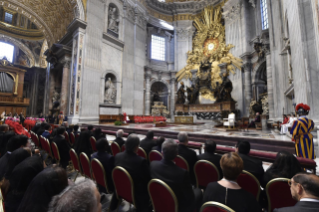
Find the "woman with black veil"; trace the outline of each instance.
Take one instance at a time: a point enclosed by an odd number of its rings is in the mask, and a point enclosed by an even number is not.
[[[20,206],[18,210],[20,212],[44,212],[48,210],[48,207],[52,197],[62,192],[68,185],[68,180],[66,171],[60,167],[52,167],[50,168],[46,168],[35,177],[30,184],[21,202]]]
[[[16,212],[18,208],[26,190],[30,183],[36,175],[42,171],[44,167],[42,158],[40,156],[36,155],[32,157],[29,157],[24,160],[14,168],[11,174],[9,181],[10,185],[5,200],[5,211],[8,212]]]

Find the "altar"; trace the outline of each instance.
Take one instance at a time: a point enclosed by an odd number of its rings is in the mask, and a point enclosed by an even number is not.
[[[208,112],[213,113],[230,112],[235,110],[235,102],[233,101],[224,101],[222,102],[218,102],[211,104],[192,104],[188,105],[180,104],[176,104],[176,108],[175,111],[176,113],[180,112],[187,113],[199,113],[203,112],[206,113]]]

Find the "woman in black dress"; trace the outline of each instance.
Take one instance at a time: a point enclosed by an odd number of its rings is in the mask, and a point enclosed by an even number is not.
[[[30,184],[21,202],[20,206],[18,210],[20,212],[44,212],[48,210],[48,207],[52,197],[62,192],[68,185],[68,180],[66,171],[60,167],[53,167],[51,168],[46,168],[35,177]]]
[[[237,153],[226,153],[221,157],[220,163],[224,178],[217,182],[213,182],[208,185],[205,191],[203,200],[203,204],[209,201],[213,201],[221,203],[229,207],[237,212],[261,212],[262,210],[255,197],[250,193],[246,191],[239,186],[236,181],[243,169],[243,161]]]
[[[79,138],[76,142],[75,146],[75,150],[78,155],[80,155],[81,152],[84,152],[88,157],[90,160],[91,155],[93,152],[92,147],[90,142],[90,138],[91,136],[90,131],[82,131]]]
[[[299,162],[296,157],[292,154],[286,151],[280,151],[282,152],[278,152],[278,153],[275,160],[273,164],[268,168],[263,177],[263,181],[261,183],[262,187],[265,188],[268,182],[276,178],[286,178],[290,179],[296,174],[303,171],[302,170],[302,169]]]

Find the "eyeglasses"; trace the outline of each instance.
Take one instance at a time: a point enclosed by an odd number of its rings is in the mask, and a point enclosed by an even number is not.
[[[299,184],[297,182],[293,182],[290,180],[288,180],[288,185],[291,187],[292,184]]]

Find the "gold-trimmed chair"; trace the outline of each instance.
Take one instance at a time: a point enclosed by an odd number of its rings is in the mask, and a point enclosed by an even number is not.
[[[148,191],[151,198],[152,203],[154,211],[159,212],[178,212],[178,201],[175,194],[171,188],[164,182],[158,179],[152,179],[148,184]],[[165,204],[162,203],[165,202]]]
[[[81,152],[80,155],[80,159],[81,165],[83,172],[84,176],[88,178],[93,179],[92,174],[90,163],[90,161],[87,155],[83,152]]]
[[[209,183],[218,181],[220,178],[220,174],[216,166],[212,163],[206,160],[200,160],[195,163],[194,168],[195,177],[196,177],[197,188],[205,189]]]
[[[237,179],[237,182],[241,188],[242,187],[245,190],[253,194],[258,202],[259,199],[260,193],[260,184],[258,180],[254,175],[247,171],[243,170],[242,172]]]
[[[121,149],[118,143],[114,141],[112,141],[111,145],[110,145],[113,156],[115,156],[122,151],[121,150]]]
[[[52,150],[54,158],[57,162],[57,164],[60,164],[60,160],[61,160],[59,152],[59,150],[56,143],[54,142],[50,143],[52,144]]]
[[[115,193],[118,200],[124,199],[125,200],[131,204],[133,204],[136,209],[136,206],[134,192],[134,185],[133,180],[131,176],[123,167],[117,166],[113,169],[112,174],[112,176],[115,189]]]
[[[147,159],[147,155],[144,149],[140,147],[139,147],[137,152],[137,156],[138,154],[139,156],[144,158]]]
[[[74,183],[79,173],[82,174],[82,173],[79,161],[78,156],[74,149],[71,148],[69,152],[70,156],[73,166],[74,170],[78,171],[77,172],[76,177],[75,175],[74,181]]]
[[[106,179],[107,179],[104,167],[98,159],[94,158],[93,160],[92,158],[91,165],[92,171],[97,184],[105,189],[108,194],[109,194],[113,193],[109,190],[109,187]]]
[[[156,150],[152,150],[151,152],[150,150],[149,156],[149,158],[148,156],[150,162],[155,161],[161,161],[163,157],[161,153],[160,152]]]
[[[182,156],[178,155],[176,156],[178,157],[175,157],[174,161],[178,167],[179,165],[179,167],[184,169],[188,171],[189,171],[189,167],[188,163]]]
[[[276,178],[267,183],[266,188],[266,192],[268,200],[268,212],[272,212],[275,208],[289,207],[294,206],[297,202],[297,201],[293,199],[291,194],[290,187],[287,182],[291,179],[285,178]]]
[[[205,202],[207,203],[203,204],[200,210],[200,212],[236,212],[227,206],[223,204],[218,202],[211,201],[209,202]]]

